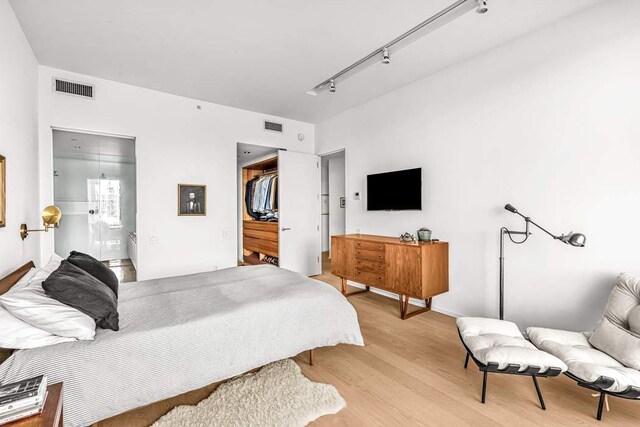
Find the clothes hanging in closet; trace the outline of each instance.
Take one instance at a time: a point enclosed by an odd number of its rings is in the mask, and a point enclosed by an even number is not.
[[[245,192],[245,202],[247,211],[250,216],[256,220],[271,221],[278,221],[278,207],[277,203],[278,199],[278,176],[276,172],[255,177],[247,182]]]

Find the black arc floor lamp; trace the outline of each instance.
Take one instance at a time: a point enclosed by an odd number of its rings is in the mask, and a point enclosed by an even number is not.
[[[574,247],[585,247],[586,238],[584,234],[570,232],[570,233],[557,236],[547,230],[534,222],[531,218],[522,214],[514,207],[510,204],[506,204],[505,209],[522,217],[525,221],[525,231],[512,231],[503,226],[500,230],[500,309],[500,320],[504,320],[504,236],[507,235],[512,242],[516,244],[521,244],[525,242],[531,234],[529,230],[529,223],[543,231],[554,239]],[[520,241],[513,240],[512,235],[523,235],[524,239]]]

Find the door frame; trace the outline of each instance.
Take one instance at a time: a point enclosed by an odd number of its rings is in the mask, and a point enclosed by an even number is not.
[[[109,132],[98,131],[83,129],[50,125],[49,136],[49,147],[51,155],[48,159],[50,163],[49,166],[51,171],[53,171],[53,161],[54,157],[53,152],[53,132],[58,131],[69,132],[118,138],[125,139],[130,139],[134,141],[135,171],[135,203],[136,209],[134,217],[135,217],[136,234],[138,231],[138,217],[139,195],[139,182],[138,175],[139,171],[138,164],[138,151],[139,147],[137,143],[138,138],[135,136],[124,134],[120,134]],[[53,203],[55,199],[55,181],[51,174],[50,189],[52,198],[51,203]],[[51,247],[54,252],[55,250],[55,233],[51,233]],[[135,270],[139,271],[139,264]]]
[[[348,167],[348,153],[346,147],[335,149],[321,153],[316,153],[321,159],[327,156],[331,156],[337,154],[341,152],[344,153],[345,165],[344,171],[345,179],[345,213],[344,211],[345,219],[345,233],[346,233],[348,221],[348,203],[349,197],[347,173]],[[320,236],[320,245],[322,248],[322,233]],[[331,235],[329,235],[329,243],[331,239]],[[318,192],[321,193],[321,187]],[[320,210],[323,208],[320,204]],[[329,255],[331,252],[329,249]],[[322,176],[321,181],[322,183]],[[330,249],[330,242],[329,247]]]

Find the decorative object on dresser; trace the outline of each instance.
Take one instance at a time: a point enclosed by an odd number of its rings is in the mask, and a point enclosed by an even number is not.
[[[514,213],[522,217],[525,221],[525,231],[512,231],[503,226],[500,230],[500,252],[499,259],[500,263],[499,286],[499,314],[500,320],[504,320],[504,236],[507,235],[512,242],[516,244],[521,244],[527,241],[531,233],[529,230],[529,224],[533,225],[552,237],[566,244],[576,247],[585,247],[586,238],[584,234],[570,232],[565,235],[554,235],[536,223],[529,217],[523,215],[514,207],[510,204],[506,204],[504,208],[510,212]],[[525,237],[520,241],[513,240],[512,235],[522,235]]]
[[[393,237],[359,234],[349,234],[338,236],[332,236],[332,254],[331,273],[342,278],[342,293],[346,296],[369,291],[371,286],[399,294],[400,315],[403,320],[420,313],[430,310],[433,297],[448,291],[448,242],[414,242],[404,243]],[[425,301],[425,307],[408,313],[409,296]],[[347,279],[366,285],[365,289],[347,293]]]
[[[184,184],[178,184],[178,216],[206,216],[206,185]]]
[[[0,228],[5,227],[6,223],[6,158],[0,154]]]
[[[416,240],[415,236],[414,236],[407,232],[404,232],[399,238],[400,242],[406,243],[415,242]]]
[[[425,227],[421,227],[417,232],[418,239],[421,241],[425,241],[426,242],[431,241],[432,230],[429,229]]]

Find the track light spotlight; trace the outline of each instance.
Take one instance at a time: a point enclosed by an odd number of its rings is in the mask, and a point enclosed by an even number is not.
[[[483,14],[487,12],[489,10],[488,5],[488,0],[477,0],[478,6],[477,5],[476,13]]]
[[[335,93],[336,88],[335,81],[339,80],[341,84],[351,77],[368,67],[378,64],[389,64],[391,60],[391,50],[395,54],[412,43],[452,21],[457,19],[473,10],[478,14],[486,14],[489,9],[488,4],[491,0],[450,0],[454,3],[432,16],[427,18],[402,34],[378,47],[352,64],[323,80],[306,93],[313,96],[326,92]]]
[[[382,52],[383,60],[382,58],[382,63],[385,64],[389,64],[390,62],[390,57],[389,53],[388,48],[385,47]]]

